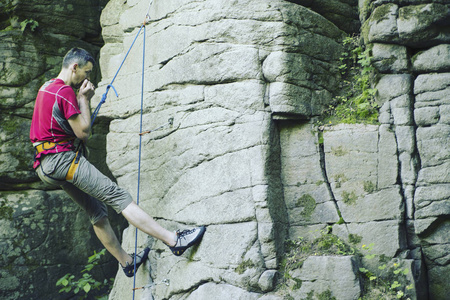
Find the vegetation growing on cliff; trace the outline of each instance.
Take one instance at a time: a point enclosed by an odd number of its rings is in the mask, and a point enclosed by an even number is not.
[[[348,123],[352,124],[357,123],[374,124],[378,124],[378,106],[375,100],[376,89],[371,87],[371,76],[374,72],[374,68],[371,64],[371,59],[370,49],[366,49],[360,43],[360,38],[356,36],[344,38],[343,43],[344,51],[341,56],[339,68],[342,76],[341,89],[340,95],[336,96],[325,113],[325,123]]]
[[[97,266],[100,262],[101,257],[105,254],[106,250],[107,249],[103,249],[99,252],[94,251],[93,255],[88,258],[88,263],[82,271],[81,270],[82,275],[79,279],[75,280],[75,276],[69,273],[64,276],[57,281],[56,286],[60,286],[61,288],[59,292],[62,293],[67,293],[75,295],[79,297],[78,299],[107,299],[113,283],[115,278],[106,279],[102,282],[95,279],[90,272],[93,268]],[[91,292],[95,290],[100,291],[101,296],[93,296]]]
[[[363,244],[361,249],[354,246],[361,242],[362,238],[355,234],[348,235],[348,243],[343,241],[337,236],[332,233],[332,227],[330,226],[321,231],[320,236],[313,240],[309,240],[305,238],[301,237],[296,240],[288,240],[286,243],[286,253],[281,268],[282,279],[280,287],[288,287],[293,290],[301,289],[303,281],[294,275],[294,270],[302,268],[304,261],[310,256],[341,256],[354,255],[360,258],[360,266],[358,270],[362,280],[363,286],[362,294],[359,300],[372,300],[385,299],[389,300],[398,299],[410,300],[409,292],[415,287],[407,276],[411,271],[402,265],[401,261],[395,259],[389,260],[383,255],[377,255],[371,252],[375,244],[367,245]],[[314,295],[319,299],[334,299],[329,290],[327,293]],[[313,299],[313,293],[310,293],[306,299]],[[365,262],[375,261],[367,267]],[[292,299],[288,295],[286,299]]]

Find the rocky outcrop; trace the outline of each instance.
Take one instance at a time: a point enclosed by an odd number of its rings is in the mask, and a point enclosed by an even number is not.
[[[449,72],[448,35],[450,4],[443,1],[439,3],[424,1],[403,6],[394,2],[376,6],[366,23],[369,29],[367,38],[368,42],[374,44],[374,49],[382,44],[383,49],[396,49],[390,58],[374,52],[374,57],[383,67],[379,68],[383,76],[378,85],[382,115],[381,121],[391,126],[394,130],[397,142],[397,152],[399,167],[399,179],[406,210],[404,220],[406,235],[406,246],[410,252],[409,257],[426,265],[430,299],[445,299],[449,292],[446,282],[446,277],[449,271],[448,259],[445,250],[448,246],[448,241],[443,234],[448,225],[449,207],[449,151],[449,123],[446,110],[449,104],[448,100]],[[373,30],[379,26],[388,30]],[[386,67],[391,61],[394,67]]]
[[[220,1],[185,1],[175,4],[154,2],[150,10],[152,19],[148,27],[144,95],[144,128],[155,128],[173,116],[174,126],[143,137],[143,179],[147,187],[141,191],[141,197],[153,215],[170,228],[201,224],[210,225],[201,246],[185,258],[174,259],[159,242],[155,242],[150,267],[151,277],[156,284],[142,295],[142,299],[165,299],[181,297],[196,299],[229,293],[238,298],[279,297],[270,292],[271,272],[279,269],[284,239],[295,239],[300,236],[313,238],[326,226],[332,225],[332,232],[357,247],[371,243],[375,254],[399,260],[413,271],[411,297],[419,299],[430,299],[444,299],[443,284],[437,274],[447,273],[448,267],[440,254],[447,245],[440,233],[445,228],[448,178],[446,165],[448,137],[445,113],[446,31],[446,4],[412,3],[389,1],[359,2],[359,17],[367,46],[371,48],[378,74],[377,86],[380,108],[380,125],[348,125],[328,126],[322,133],[313,126],[314,118],[321,115],[338,88],[339,75],[337,69],[341,48],[339,42],[345,31],[351,33],[358,22],[332,21],[338,14],[354,20],[355,4],[351,1],[336,1],[323,6],[311,1],[257,1],[224,2]],[[114,118],[108,138],[108,160],[113,173],[121,184],[135,191],[137,166],[129,163],[138,152],[139,71],[140,57],[136,53],[117,79],[115,86],[122,95],[106,104],[101,114]],[[103,88],[109,83],[140,25],[139,20],[126,18],[147,10],[145,1],[122,4],[112,0],[102,14],[103,35],[107,43],[102,49]],[[312,292],[332,292],[313,285],[304,285],[297,296],[305,297]],[[112,295],[114,299],[127,298],[120,288],[125,282],[119,277]],[[340,299],[356,299],[361,291],[355,290],[354,296],[338,294]],[[303,274],[300,281],[313,282],[318,280]],[[157,284],[167,278],[171,285]],[[319,270],[323,261],[319,259],[315,266]],[[121,18],[116,17],[117,10],[121,10]],[[437,71],[445,74],[424,74]],[[228,299],[226,295],[213,299]]]
[[[164,244],[139,233],[138,247],[151,246],[150,260],[136,275],[136,299],[254,299],[265,300],[317,298],[357,299],[367,291],[361,267],[378,269],[379,261],[358,256],[354,251],[341,251],[344,256],[309,255],[301,266],[289,271],[288,288],[280,288],[286,240],[312,240],[330,232],[362,253],[370,247],[370,253],[391,266],[400,266],[409,270],[402,279],[412,288],[406,291],[411,299],[445,299],[450,292],[446,279],[449,272],[447,231],[449,211],[449,46],[449,2],[445,0],[321,1],[297,0],[228,1],[154,0],[150,7],[150,20],[145,28],[146,44],[142,118],[144,131],[159,127],[173,117],[173,123],[140,137],[143,30],[113,84],[120,97],[110,93],[100,112],[97,127],[108,132],[105,141],[96,147],[106,149],[105,157],[113,176],[137,198],[139,144],[142,143],[140,205],[169,230],[207,224],[208,228],[201,244],[180,257],[173,256]],[[20,89],[21,75],[11,71],[8,83],[2,86],[2,108],[14,108],[15,114],[1,113],[10,126],[2,127],[2,160],[2,189],[16,192],[2,192],[2,237],[10,260],[26,270],[15,278],[2,269],[1,278],[11,293],[18,293],[19,285],[35,253],[43,247],[37,241],[42,231],[55,232],[51,220],[66,222],[62,212],[42,219],[30,213],[60,198],[58,191],[29,191],[36,187],[34,175],[21,162],[30,158],[28,152],[13,150],[14,136],[23,137],[34,96],[31,90],[39,86],[39,80],[28,74],[23,76],[31,89]],[[339,68],[343,36],[360,31],[371,52],[376,73],[374,79],[380,111],[378,125],[340,124],[317,127],[316,122],[340,88]],[[98,103],[115,74],[143,22],[151,1],[128,1],[110,0],[100,16],[104,44],[100,51],[101,79],[93,104]],[[132,299],[131,281],[118,271],[110,299]],[[41,61],[34,50],[30,52],[32,69],[45,73],[49,64],[57,68],[54,60]],[[135,231],[130,227],[124,232],[123,245],[130,252],[134,250]],[[22,70],[15,51],[6,56],[5,70]],[[27,32],[22,49],[41,49]],[[86,35],[70,34],[90,41],[96,41],[87,24]],[[4,36],[12,41],[23,35],[16,29]],[[17,246],[4,242],[11,236],[24,238]],[[59,28],[47,35],[61,38]],[[36,234],[24,236],[23,227]],[[25,95],[12,101],[19,90]],[[3,228],[17,227],[13,234]],[[49,265],[59,260],[49,256]]]
[[[42,83],[58,75],[64,54],[72,47],[83,47],[97,55],[102,44],[99,21],[101,9],[107,1],[6,1],[0,3],[0,219],[0,299],[62,299],[63,295],[58,293],[56,281],[69,272],[78,276],[94,250],[99,251],[102,247],[91,230],[90,222],[84,214],[64,193],[43,185],[32,169],[33,155],[33,148],[29,140],[29,130],[36,93]],[[91,146],[101,151],[94,159],[103,170],[107,171],[104,157],[106,121],[96,127],[96,135]],[[93,273],[96,278],[112,277],[118,265],[109,257],[101,262],[102,267]],[[101,73],[97,72],[93,75],[93,81],[98,81]]]
[[[274,289],[274,271],[278,268],[288,224],[279,172],[279,133],[271,116],[281,119],[291,116],[302,119],[318,116],[332,97],[332,92],[337,83],[335,66],[341,50],[339,39],[344,34],[330,22],[304,7],[280,1],[200,2],[191,1],[177,2],[154,2],[151,11],[152,20],[147,29],[148,49],[146,53],[143,121],[143,128],[154,128],[174,117],[174,126],[142,137],[142,181],[146,187],[140,191],[140,199],[149,212],[167,227],[173,229],[199,224],[208,224],[208,229],[200,247],[179,258],[174,258],[160,242],[154,243],[150,258],[154,283],[168,278],[170,285],[156,284],[151,292],[156,299],[189,295],[193,287],[200,288],[189,296],[196,300],[207,288],[209,298],[214,289],[218,299],[233,287],[234,293],[259,297],[260,292]],[[103,105],[101,115],[116,118],[111,124],[108,136],[108,155],[109,167],[120,184],[135,192],[138,173],[136,161],[138,150],[140,74],[135,69],[140,63],[141,39],[132,50],[136,54],[129,57],[114,84],[120,95],[117,99],[113,96]],[[111,0],[102,15],[103,35],[107,44],[102,48],[101,55],[104,76],[99,91],[109,83],[138,29],[139,23],[126,18],[117,19],[115,12],[121,8],[121,16],[136,15],[145,10],[145,1],[127,5]],[[120,288],[128,282],[119,274],[112,295],[113,299],[128,299],[130,292]],[[139,245],[148,244],[147,239],[139,239]],[[202,285],[213,281],[214,285]]]

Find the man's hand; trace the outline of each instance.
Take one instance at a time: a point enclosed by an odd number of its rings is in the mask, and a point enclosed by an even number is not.
[[[79,87],[78,97],[80,97],[84,98],[89,101],[94,96],[95,90],[95,86],[87,79],[85,79],[82,84],[80,88]]]
[[[90,110],[90,100],[93,96],[95,92],[95,88],[93,84],[86,78],[81,85],[79,89],[77,98],[81,114],[74,115],[68,119],[69,123],[73,130],[77,138],[86,142],[89,137],[90,133],[90,125],[91,121]]]

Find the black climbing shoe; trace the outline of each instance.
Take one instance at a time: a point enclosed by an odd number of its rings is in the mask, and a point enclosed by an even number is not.
[[[169,247],[173,254],[177,256],[179,256],[183,254],[188,248],[200,242],[206,230],[206,226],[200,226],[202,227],[198,227],[191,230],[186,230],[180,231],[179,229],[176,233],[177,237],[176,245],[173,247]]]
[[[133,263],[131,264],[127,262],[127,264],[124,268],[122,265],[122,268],[124,272],[127,277],[133,277],[134,275],[134,259],[136,259],[136,271],[137,271],[140,265],[148,258],[148,254],[150,250],[151,249],[147,247],[136,255],[134,253],[130,255],[133,259]]]

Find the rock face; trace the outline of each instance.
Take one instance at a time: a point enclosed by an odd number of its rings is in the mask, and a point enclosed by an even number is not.
[[[0,299],[62,299],[63,294],[59,294],[56,285],[58,279],[68,273],[79,276],[90,255],[103,248],[93,234],[89,221],[82,211],[62,192],[43,185],[32,169],[33,155],[33,148],[29,140],[29,131],[36,93],[42,83],[58,75],[64,54],[72,47],[82,47],[90,50],[94,55],[98,55],[102,43],[99,20],[101,11],[106,1],[7,1],[0,3],[0,218]],[[95,158],[100,168],[107,170],[104,157],[106,123],[97,127],[95,141],[92,146],[100,150],[99,156]],[[102,267],[92,274],[97,278],[112,277],[118,264],[109,257],[102,261]],[[101,73],[96,72],[92,79],[97,82]]]
[[[100,20],[105,43],[100,52],[101,79],[93,105],[97,105],[111,80],[120,97],[110,93],[100,112],[97,127],[109,126],[104,147],[107,164],[115,179],[137,198],[139,158],[141,152],[139,200],[143,208],[169,230],[207,224],[208,228],[201,244],[179,257],[173,256],[164,244],[138,233],[138,247],[151,246],[150,259],[136,276],[136,299],[251,299],[268,300],[295,299],[358,299],[364,292],[360,267],[375,263],[355,256],[311,256],[289,275],[297,285],[286,290],[279,287],[286,240],[313,239],[326,230],[359,249],[372,243],[371,253],[410,270],[405,279],[412,288],[407,292],[410,299],[446,299],[450,291],[447,281],[450,270],[448,253],[449,203],[450,192],[449,115],[450,58],[449,21],[450,2],[445,0],[322,1],[242,0],[165,0],[143,1],[110,0],[102,12]],[[59,191],[33,191],[35,178],[23,161],[30,158],[29,152],[13,150],[15,135],[27,142],[23,134],[30,115],[33,92],[41,83],[29,74],[10,71],[1,92],[2,108],[14,108],[15,114],[1,113],[8,126],[2,127],[2,170],[2,211],[1,242],[8,246],[3,254],[27,271],[43,231],[53,231],[52,220],[65,220],[63,212],[29,221],[19,218],[61,198]],[[372,55],[376,73],[377,100],[380,110],[378,125],[350,124],[331,125],[319,130],[315,124],[339,89],[340,76],[339,69],[342,37],[360,31]],[[132,282],[118,271],[110,299],[132,299]],[[17,293],[24,274],[11,275],[3,268],[0,279],[9,293]],[[18,52],[1,52],[5,57],[4,70],[22,70]],[[35,50],[30,51],[31,67],[38,72],[55,63],[41,61]],[[27,226],[36,233],[18,246],[5,243],[8,239],[19,237]],[[130,227],[124,232],[123,246],[134,252],[135,230]],[[173,117],[173,123],[153,132],[139,136],[142,98],[142,131],[158,128]],[[22,96],[16,98],[20,79],[30,86]],[[23,38],[23,49],[41,49],[33,41]],[[136,41],[117,77],[116,72],[136,36]],[[3,35],[12,41],[21,36],[18,30]],[[137,35],[149,8],[150,22]],[[90,25],[86,25],[86,33],[76,37],[93,37]],[[19,251],[27,253],[25,262],[20,261]],[[60,30],[56,29],[47,35],[60,37]],[[49,257],[50,265],[59,262],[58,257]],[[141,61],[145,34],[145,62]],[[17,227],[13,234],[4,228]]]
[[[140,191],[143,206],[170,229],[206,223],[208,230],[202,244],[184,257],[174,259],[160,242],[154,243],[150,261],[151,279],[156,283],[169,278],[170,285],[155,284],[141,299],[179,299],[251,299],[278,296],[270,291],[273,270],[279,270],[284,240],[317,235],[318,231],[331,224],[333,232],[344,240],[356,241],[356,246],[374,243],[373,253],[402,260],[413,271],[411,297],[419,299],[444,299],[448,291],[443,281],[449,269],[444,253],[449,242],[443,237],[448,216],[448,119],[445,115],[448,62],[447,27],[448,3],[381,1],[374,2],[328,1],[322,5],[309,1],[187,1],[154,1],[150,10],[151,20],[147,27],[143,120],[143,128],[155,128],[174,117],[174,126],[142,137],[142,180],[146,187]],[[371,48],[379,75],[377,100],[380,104],[380,125],[341,125],[327,127],[322,134],[313,125],[314,118],[320,115],[338,89],[338,61],[342,50],[339,41],[345,34],[354,32],[354,13],[358,12],[366,45]],[[115,83],[120,98],[111,97],[100,114],[113,118],[108,136],[108,163],[119,183],[135,192],[137,179],[137,164],[132,164],[138,155],[139,131],[141,43],[139,39]],[[101,51],[104,88],[110,82],[141,24],[140,19],[127,17],[141,15],[148,9],[146,1],[127,2],[111,1],[102,13],[103,34],[106,44]],[[119,277],[112,295],[114,299],[128,299],[121,287],[126,283]],[[346,295],[330,290],[339,299],[357,299],[362,291],[350,289]],[[311,290],[319,293],[327,291],[313,285],[304,285],[297,297],[306,297]],[[349,267],[349,278],[359,278],[357,268]],[[319,270],[325,258],[308,262]],[[300,280],[314,282],[314,278],[303,275]],[[142,238],[140,246],[150,242]]]
[[[153,216],[170,229],[183,228],[198,224],[208,225],[207,233],[198,249],[176,259],[161,242],[154,243],[150,258],[152,274],[155,283],[167,278],[171,285],[156,284],[151,292],[156,299],[189,295],[193,287],[200,287],[206,282],[215,282],[189,296],[195,299],[206,293],[209,300],[214,289],[219,300],[232,285],[233,291],[241,297],[259,297],[261,292],[274,289],[274,270],[278,269],[284,241],[288,236],[288,217],[280,178],[279,131],[272,118],[283,119],[293,116],[297,119],[307,120],[320,114],[327,105],[338,82],[336,65],[341,51],[339,40],[344,33],[326,19],[304,7],[281,1],[182,1],[154,2],[150,10],[153,21],[147,26],[148,47],[146,51],[143,122],[144,129],[155,128],[173,118],[173,126],[142,137],[142,182],[145,186],[140,192],[141,203]],[[119,183],[135,193],[138,175],[136,162],[139,142],[140,73],[135,70],[141,62],[142,37],[134,47],[114,85],[121,97],[112,97],[102,106],[101,115],[113,117],[108,136],[108,165]],[[107,43],[101,50],[102,80],[99,91],[110,82],[138,30],[139,21],[124,17],[140,14],[148,3],[142,1],[125,5],[118,1],[110,1],[102,14],[103,37]],[[126,299],[130,297],[129,291],[121,287],[129,282],[120,275],[111,296],[115,299]],[[140,246],[149,242],[141,239]],[[117,9],[123,17],[117,18]]]

